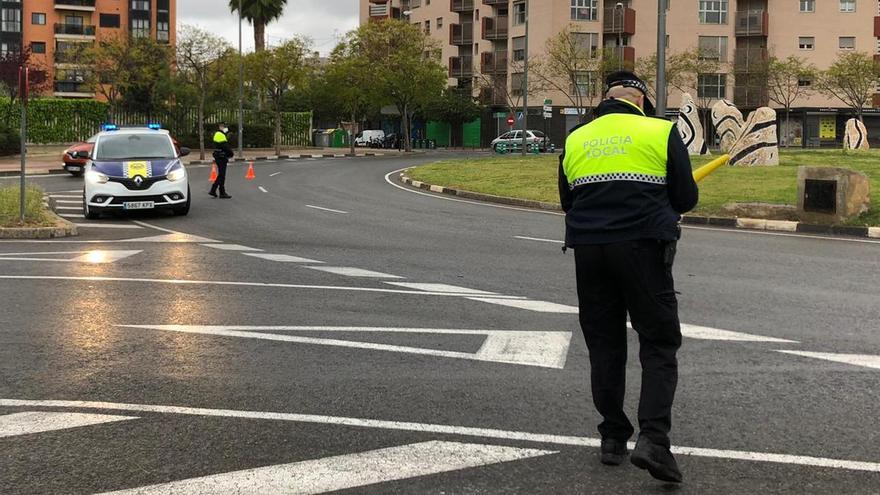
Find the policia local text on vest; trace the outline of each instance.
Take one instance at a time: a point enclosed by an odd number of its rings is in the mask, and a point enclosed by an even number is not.
[[[606,465],[619,465],[627,456],[626,442],[635,431],[624,410],[627,345],[627,314],[639,336],[642,380],[638,415],[640,434],[630,461],[660,480],[678,482],[683,478],[669,449],[672,405],[677,384],[677,351],[682,342],[672,270],[676,242],[680,236],[679,216],[696,206],[698,195],[687,150],[675,126],[668,120],[645,116],[644,107],[652,108],[646,96],[646,85],[630,72],[612,73],[606,82],[606,99],[596,108],[596,120],[572,130],[559,163],[559,187],[561,203],[566,215],[566,247],[574,248],[580,322],[588,346],[591,364],[591,385],[594,403],[603,420],[597,428],[602,437],[601,460]]]

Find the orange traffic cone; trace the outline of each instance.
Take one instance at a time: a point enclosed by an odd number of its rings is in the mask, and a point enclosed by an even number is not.
[[[218,176],[218,172],[217,168],[216,163],[212,163],[212,168],[209,179],[209,182],[213,183],[217,181]]]
[[[250,181],[255,179],[256,178],[254,170],[254,166],[253,162],[250,162],[249,165],[247,173],[245,177],[246,179]]]

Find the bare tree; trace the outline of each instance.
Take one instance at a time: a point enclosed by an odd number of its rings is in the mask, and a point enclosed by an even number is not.
[[[784,60],[773,57],[767,62],[765,71],[767,79],[768,98],[775,103],[784,107],[786,115],[784,142],[785,147],[790,146],[791,136],[790,111],[795,101],[811,92],[812,87],[802,84],[802,81],[813,81],[817,73],[816,68],[803,57],[790,56]]]

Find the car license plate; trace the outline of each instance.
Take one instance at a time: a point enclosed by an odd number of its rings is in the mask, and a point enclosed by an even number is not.
[[[143,201],[141,202],[126,202],[122,204],[125,210],[154,209],[154,201]]]
[[[82,167],[78,166],[69,166],[67,167],[68,171],[77,172],[82,171]]]

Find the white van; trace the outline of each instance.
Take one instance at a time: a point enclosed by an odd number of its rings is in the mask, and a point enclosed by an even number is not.
[[[355,140],[355,146],[369,146],[372,140],[376,140],[384,143],[385,135],[384,130],[365,130],[358,134]]]

